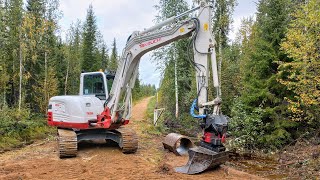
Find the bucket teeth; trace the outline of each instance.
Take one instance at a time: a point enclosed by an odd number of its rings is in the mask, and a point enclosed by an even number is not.
[[[208,169],[210,169],[220,165],[227,161],[229,157],[228,152],[215,152],[199,146],[192,148],[190,148],[188,152],[189,156],[189,158],[188,163],[184,166],[174,168],[176,172],[187,174],[195,174],[200,173]]]

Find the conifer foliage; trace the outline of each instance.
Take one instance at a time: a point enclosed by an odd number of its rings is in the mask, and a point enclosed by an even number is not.
[[[58,22],[62,14],[59,10],[59,0],[0,0],[0,103],[0,111],[5,108],[22,110],[27,109],[32,113],[45,114],[50,97],[57,95],[77,95],[79,92],[79,76],[82,71],[95,71],[109,69],[116,70],[118,61],[118,51],[115,38],[112,44],[111,56],[109,59],[109,50],[98,28],[93,6],[91,4],[87,10],[86,19],[82,22],[78,20],[72,23],[66,34],[64,40],[58,32],[59,29]],[[152,94],[150,89],[154,91],[154,87],[147,85],[142,85],[137,96],[141,97]]]
[[[97,31],[96,18],[94,14],[92,5],[90,5],[87,14],[86,20],[84,26],[83,36],[83,40],[82,59],[83,57],[82,64],[82,70],[88,71],[88,72],[92,71],[96,71],[101,68],[99,68],[99,65],[101,65],[97,63],[96,58],[94,54],[94,50],[96,47],[96,37]]]

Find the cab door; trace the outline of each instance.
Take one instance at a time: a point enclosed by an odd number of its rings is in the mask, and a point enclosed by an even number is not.
[[[88,73],[81,73],[80,78],[80,90],[79,95],[93,95],[98,98],[102,101],[105,102],[108,97],[108,90],[106,77],[103,72],[90,72]]]

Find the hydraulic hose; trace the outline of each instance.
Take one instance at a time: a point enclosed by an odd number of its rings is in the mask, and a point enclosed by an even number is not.
[[[196,115],[194,111],[196,109],[197,105],[197,99],[195,99],[192,104],[190,109],[190,113],[192,117],[197,118],[206,118],[207,115]]]

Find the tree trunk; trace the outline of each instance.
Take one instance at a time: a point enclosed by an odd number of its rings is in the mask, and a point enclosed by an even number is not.
[[[67,86],[68,82],[69,70],[70,61],[68,58],[67,69],[65,80],[65,84],[64,93],[66,96],[67,92]]]
[[[49,95],[47,87],[47,52],[45,52],[45,78],[44,83],[45,95],[45,99],[44,99],[45,101],[46,103],[49,98],[48,95]]]
[[[175,67],[175,73],[174,71],[175,75],[175,97],[176,103],[175,103],[176,105],[176,109],[175,116],[177,119],[179,115],[179,111],[178,98],[178,90],[177,75],[177,63],[176,48],[174,51],[175,55],[174,53]]]
[[[22,98],[22,52],[21,41],[19,44],[19,101],[18,105],[19,103],[18,107],[19,111],[21,110]],[[21,35],[20,37],[20,42],[21,40]]]

